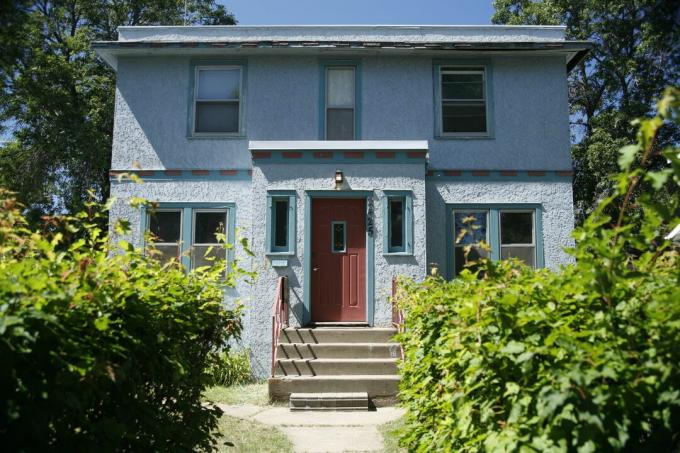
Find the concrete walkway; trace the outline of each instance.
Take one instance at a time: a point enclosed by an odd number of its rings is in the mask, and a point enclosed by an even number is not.
[[[378,430],[377,426],[397,419],[404,415],[404,409],[392,407],[379,408],[375,411],[322,412],[318,411],[291,412],[287,407],[265,407],[253,405],[228,405],[218,404],[225,414],[242,419],[250,420],[278,428],[290,439],[293,444],[295,452],[369,452],[382,451],[384,447],[382,436]]]

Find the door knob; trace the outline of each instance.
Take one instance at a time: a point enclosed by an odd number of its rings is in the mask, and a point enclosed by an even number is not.
[[[315,272],[319,270],[319,268],[318,267],[314,267],[313,270]]]

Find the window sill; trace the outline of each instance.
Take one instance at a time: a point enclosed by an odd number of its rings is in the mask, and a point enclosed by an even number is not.
[[[396,257],[411,256],[415,255],[411,252],[386,252],[388,253],[383,253],[383,256],[388,257],[393,257],[398,256]]]
[[[495,139],[494,134],[482,134],[478,135],[462,134],[439,134],[435,136],[435,140],[491,140]]]
[[[295,252],[267,252],[266,251],[265,256],[270,257],[286,257],[295,256]]]
[[[230,139],[241,140],[247,138],[245,134],[240,133],[238,134],[188,134],[186,139],[210,139],[214,140],[225,139]]]

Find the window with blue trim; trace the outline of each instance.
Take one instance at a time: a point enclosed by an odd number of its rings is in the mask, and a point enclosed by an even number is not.
[[[325,129],[324,134],[326,140],[354,140],[356,136],[356,75],[357,67],[352,65],[330,65],[325,67],[324,98],[324,119]]]
[[[384,254],[413,254],[412,239],[413,220],[412,207],[412,196],[410,192],[396,191],[385,191],[385,195],[383,207],[384,225]]]
[[[541,242],[541,233],[540,207],[528,207],[508,205],[498,206],[473,206],[468,205],[452,208],[453,240],[453,276],[458,275],[466,266],[474,268],[474,263],[480,259],[487,257],[495,260],[502,259],[516,258],[533,267],[543,267],[543,260]]]
[[[195,67],[193,94],[193,121],[192,130],[195,135],[218,135],[222,134],[231,135],[239,134],[241,122],[242,86],[242,66],[228,65],[204,65]]]
[[[491,136],[492,126],[492,111],[490,99],[491,83],[491,70],[490,65],[484,62],[477,62],[473,61],[443,62],[435,64],[435,85],[436,135],[440,137],[487,138]]]
[[[220,206],[194,207],[179,206],[170,203],[155,210],[146,212],[144,216],[144,232],[148,234],[146,252],[157,258],[163,263],[174,261],[180,263],[187,268],[194,268],[213,265],[216,261],[227,259],[228,253],[223,243],[233,242],[233,213],[231,207]]]
[[[290,255],[295,253],[295,210],[296,206],[294,193],[286,192],[270,192],[268,196],[267,238],[267,250],[269,254],[285,254]]]

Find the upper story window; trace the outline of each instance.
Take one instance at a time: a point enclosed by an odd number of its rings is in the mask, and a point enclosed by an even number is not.
[[[486,136],[489,132],[488,118],[487,83],[487,69],[483,66],[439,66],[439,89],[440,99],[438,99],[440,116],[439,121],[440,134],[444,136],[448,135],[455,136]]]
[[[355,129],[356,73],[356,67],[352,66],[326,66],[325,75],[325,136],[326,140],[354,140],[356,136]]]
[[[242,71],[240,66],[197,66],[195,70],[194,99],[194,116],[193,133],[198,134],[236,134],[240,132],[241,115]]]

